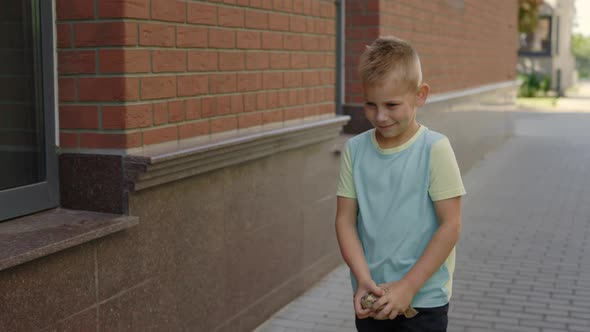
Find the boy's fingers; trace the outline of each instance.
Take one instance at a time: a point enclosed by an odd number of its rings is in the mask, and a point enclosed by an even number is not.
[[[390,305],[388,305],[379,311],[375,318],[375,319],[379,320],[383,320],[387,319],[392,310],[392,306]]]
[[[385,288],[380,286],[374,286],[376,287],[372,287],[371,292],[378,297],[383,297],[381,296],[385,295]]]
[[[389,316],[389,319],[393,320],[394,319],[399,315],[401,314],[401,312],[394,310],[393,309]]]

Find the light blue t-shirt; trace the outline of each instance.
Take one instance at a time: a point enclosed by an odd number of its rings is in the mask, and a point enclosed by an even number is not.
[[[356,199],[358,204],[357,228],[372,279],[378,284],[400,280],[412,267],[420,257],[439,226],[435,212],[433,201],[464,195],[465,192],[454,153],[447,138],[443,135],[421,126],[417,133],[407,142],[393,149],[381,149],[375,138],[375,130],[371,130],[351,138],[347,143],[341,166],[341,171],[337,195]],[[449,302],[452,289],[452,275],[454,268],[455,249],[445,262],[422,287],[411,302],[414,307],[436,307],[444,305]],[[356,290],[356,279],[351,275],[354,290]]]

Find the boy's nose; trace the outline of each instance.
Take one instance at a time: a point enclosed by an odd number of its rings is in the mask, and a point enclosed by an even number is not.
[[[381,109],[378,109],[376,119],[379,122],[387,121],[387,115],[385,111]]]

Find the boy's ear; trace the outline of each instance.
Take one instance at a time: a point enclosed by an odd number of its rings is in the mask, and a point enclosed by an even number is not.
[[[430,88],[428,84],[424,83],[419,87],[419,88],[416,95],[417,99],[416,98],[417,105],[415,106],[420,107],[424,106],[425,103],[428,97]]]

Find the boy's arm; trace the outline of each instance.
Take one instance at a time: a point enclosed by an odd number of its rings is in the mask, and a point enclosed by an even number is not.
[[[451,198],[434,202],[434,206],[439,223],[439,227],[418,261],[402,280],[406,282],[415,295],[424,284],[445,261],[449,256],[459,239],[461,230],[461,196],[457,197]]]
[[[372,316],[371,309],[362,309],[360,304],[362,296],[371,291],[378,296],[384,295],[382,289],[378,288],[371,276],[369,270],[358,235],[356,226],[356,222],[358,207],[356,199],[339,196],[337,196],[337,209],[335,225],[338,242],[342,256],[354,275],[358,284],[357,289],[354,295],[354,305],[356,314],[360,319]]]
[[[386,304],[386,307],[374,318],[379,319],[394,318],[405,311],[410,304],[414,296],[424,284],[445,261],[449,257],[459,238],[461,229],[461,196],[435,201],[434,206],[439,223],[439,227],[420,258],[407,274],[399,281],[386,284],[380,286],[387,288],[387,294],[374,304],[374,308],[378,308]]]

